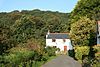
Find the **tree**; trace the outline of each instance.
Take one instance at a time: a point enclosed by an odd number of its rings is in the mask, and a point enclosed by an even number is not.
[[[70,17],[70,26],[71,24],[70,29],[72,27],[71,23],[72,24],[76,22],[79,22],[77,21],[81,19],[81,17],[85,16],[91,20],[96,20],[94,21],[100,20],[100,1],[98,0],[91,0],[93,1],[89,0],[79,0],[73,11],[71,12]],[[92,38],[93,39],[97,36],[94,34]],[[93,42],[96,43],[96,40]],[[92,25],[95,23],[91,23]],[[89,31],[91,29],[90,27]],[[96,27],[95,30],[96,32]],[[91,32],[90,34],[92,34]],[[92,41],[91,39],[90,41]],[[80,23],[81,25],[81,22]],[[95,25],[94,24],[94,26],[95,26]]]
[[[81,18],[79,17],[86,16],[91,19],[96,20],[100,20],[100,0],[79,0],[73,11],[71,12],[70,19],[71,19],[70,22],[73,23],[79,20]]]
[[[17,67],[20,63],[23,64],[27,62],[29,62],[29,64],[31,59],[31,64],[32,66],[33,60],[36,61],[47,61],[49,57],[50,56],[54,56],[55,54],[56,49],[55,48],[51,48],[51,47],[47,49],[48,48],[44,48],[45,46],[45,36],[49,28],[51,30],[49,31],[55,32],[59,32],[70,31],[65,28],[69,26],[68,24],[67,26],[69,12],[68,14],[66,13],[53,12],[49,11],[31,10],[33,11],[24,10],[20,12],[16,10],[15,11],[4,13],[0,13],[0,60],[1,58],[0,63],[0,67],[3,63],[5,67],[6,66],[8,66],[9,67],[8,65],[12,65],[10,67],[11,67],[13,65],[12,64],[16,66],[17,64]]]
[[[96,39],[95,38],[96,32],[95,28],[96,30],[96,22],[93,20],[88,19],[90,18],[85,17],[81,17],[78,21],[72,24],[71,25],[70,35],[74,45],[80,45],[80,46],[84,45],[82,46],[87,45],[94,45]]]
[[[10,37],[11,33],[12,34],[10,29],[5,27],[5,28],[1,26],[0,29],[0,55],[1,55],[6,52],[6,50],[10,49],[13,45],[12,42],[11,38]]]
[[[21,42],[25,42],[27,39],[34,38],[39,38],[40,34],[41,36],[41,30],[40,32],[41,28],[45,27],[42,25],[44,25],[42,20],[40,19],[42,18],[32,16],[30,15],[31,16],[24,15],[26,16],[22,16],[20,19],[16,20],[15,24],[13,25],[11,29],[12,29],[14,33],[13,34],[14,39],[19,43]],[[38,31],[39,29],[39,33]]]

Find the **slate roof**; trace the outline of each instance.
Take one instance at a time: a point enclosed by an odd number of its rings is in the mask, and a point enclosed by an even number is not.
[[[67,33],[50,33],[49,35],[48,33],[47,39],[69,39],[69,34]]]

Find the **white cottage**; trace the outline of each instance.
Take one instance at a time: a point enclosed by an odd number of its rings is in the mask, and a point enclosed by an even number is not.
[[[49,46],[53,47],[54,46],[60,49],[60,51],[63,51],[72,50],[73,48],[71,44],[71,39],[70,41],[69,34],[67,33],[50,33],[48,32],[46,36],[46,47]]]

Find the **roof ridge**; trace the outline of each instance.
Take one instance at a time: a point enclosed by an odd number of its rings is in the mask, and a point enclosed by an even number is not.
[[[49,33],[52,34],[70,34],[68,33]]]
[[[56,38],[57,39],[69,39],[69,34],[67,33],[50,33],[47,38],[48,39]]]

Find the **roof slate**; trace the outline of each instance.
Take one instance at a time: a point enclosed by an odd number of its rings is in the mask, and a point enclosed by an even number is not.
[[[49,35],[48,33],[47,39],[69,39],[69,34],[67,33],[50,33]]]

